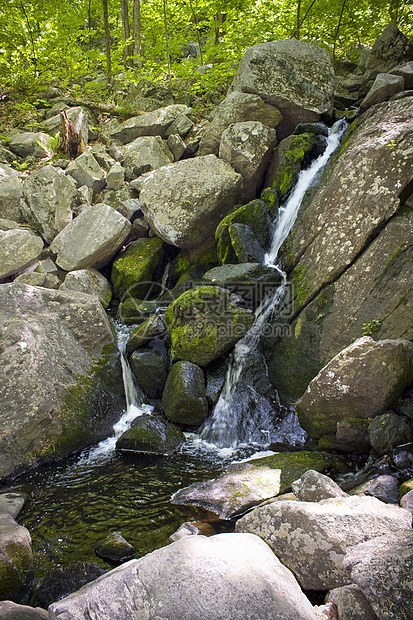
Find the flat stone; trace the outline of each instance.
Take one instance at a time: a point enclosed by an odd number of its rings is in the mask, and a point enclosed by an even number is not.
[[[193,109],[181,104],[174,104],[148,112],[139,116],[131,118],[123,122],[111,135],[113,139],[118,140],[124,144],[128,143],[137,138],[143,136],[164,136],[167,129],[180,114],[190,114]]]

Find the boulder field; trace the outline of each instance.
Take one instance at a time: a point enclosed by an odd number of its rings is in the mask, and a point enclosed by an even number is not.
[[[388,26],[351,75],[336,75],[326,49],[296,40],[262,43],[247,49],[225,98],[204,118],[165,87],[132,83],[123,103],[139,101],[140,115],[124,120],[112,119],[100,128],[90,109],[59,101],[82,138],[85,151],[70,162],[52,153],[52,139],[59,129],[59,117],[44,115],[36,132],[12,129],[0,151],[0,483],[10,484],[21,471],[69,456],[106,438],[126,407],[115,331],[129,329],[121,360],[129,364],[148,408],[116,442],[119,453],[169,457],[187,441],[184,431],[204,433],[215,410],[232,414],[211,427],[230,426],[232,440],[273,448],[278,453],[228,466],[220,476],[181,489],[170,499],[174,504],[202,506],[234,532],[215,534],[211,523],[183,528],[170,545],[84,580],[39,606],[27,606],[34,575],[29,531],[18,522],[20,508],[31,498],[12,489],[0,494],[0,616],[8,619],[91,620],[142,618],[154,619],[337,620],[409,620],[412,608],[413,416],[413,47],[394,25]],[[278,265],[267,264],[271,241],[300,173],[323,152],[334,121],[349,121],[340,145],[299,206],[297,218],[281,248]],[[228,377],[237,381],[230,406],[221,399],[231,394]],[[326,604],[313,605],[317,591]],[[263,313],[277,294],[279,303]],[[232,371],[241,358],[239,373]]]

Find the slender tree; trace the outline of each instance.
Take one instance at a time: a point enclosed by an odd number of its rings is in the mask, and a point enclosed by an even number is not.
[[[106,65],[107,85],[110,86],[112,82],[111,57],[111,47],[110,34],[108,12],[108,0],[102,0],[103,12],[104,27],[105,35],[105,45],[106,61]]]
[[[134,62],[135,66],[141,66],[142,64],[141,57],[140,59],[141,53],[141,11],[140,0],[134,0],[133,5],[133,52]]]

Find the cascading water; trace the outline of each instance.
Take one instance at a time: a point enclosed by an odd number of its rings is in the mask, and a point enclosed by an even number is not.
[[[85,452],[84,456],[88,461],[92,461],[97,458],[107,455],[115,449],[116,442],[120,435],[130,428],[131,422],[137,417],[145,413],[150,413],[154,410],[152,406],[144,403],[144,394],[135,382],[133,374],[126,355],[126,345],[129,335],[130,330],[127,326],[118,324],[117,326],[117,341],[120,354],[122,373],[126,402],[126,410],[119,420],[113,427],[114,434],[105,440],[100,442],[97,446]]]
[[[264,399],[254,387],[247,385],[243,379],[245,369],[253,352],[257,349],[268,322],[279,314],[287,290],[287,276],[276,262],[280,248],[292,229],[304,197],[309,188],[313,185],[329,159],[340,143],[340,139],[347,125],[344,121],[339,121],[331,128],[324,153],[315,160],[308,169],[301,172],[296,185],[289,197],[279,210],[270,249],[265,256],[264,265],[272,267],[282,276],[282,281],[272,298],[265,298],[255,313],[255,321],[253,326],[241,340],[236,344],[230,365],[227,372],[224,387],[211,417],[207,421],[201,433],[201,438],[220,447],[235,447],[241,443],[256,443],[260,445],[270,445],[275,431],[283,433],[283,426],[288,425],[293,436],[295,431],[298,440],[305,437],[294,415],[288,416],[274,426],[274,413],[268,406],[260,407],[258,403]],[[248,408],[248,416],[243,415]]]

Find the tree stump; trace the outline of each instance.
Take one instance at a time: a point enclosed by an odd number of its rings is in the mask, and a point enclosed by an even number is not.
[[[81,133],[76,131],[65,110],[60,113],[60,123],[61,125],[58,149],[68,156],[70,160],[74,159],[84,152],[85,152],[86,148]]]

